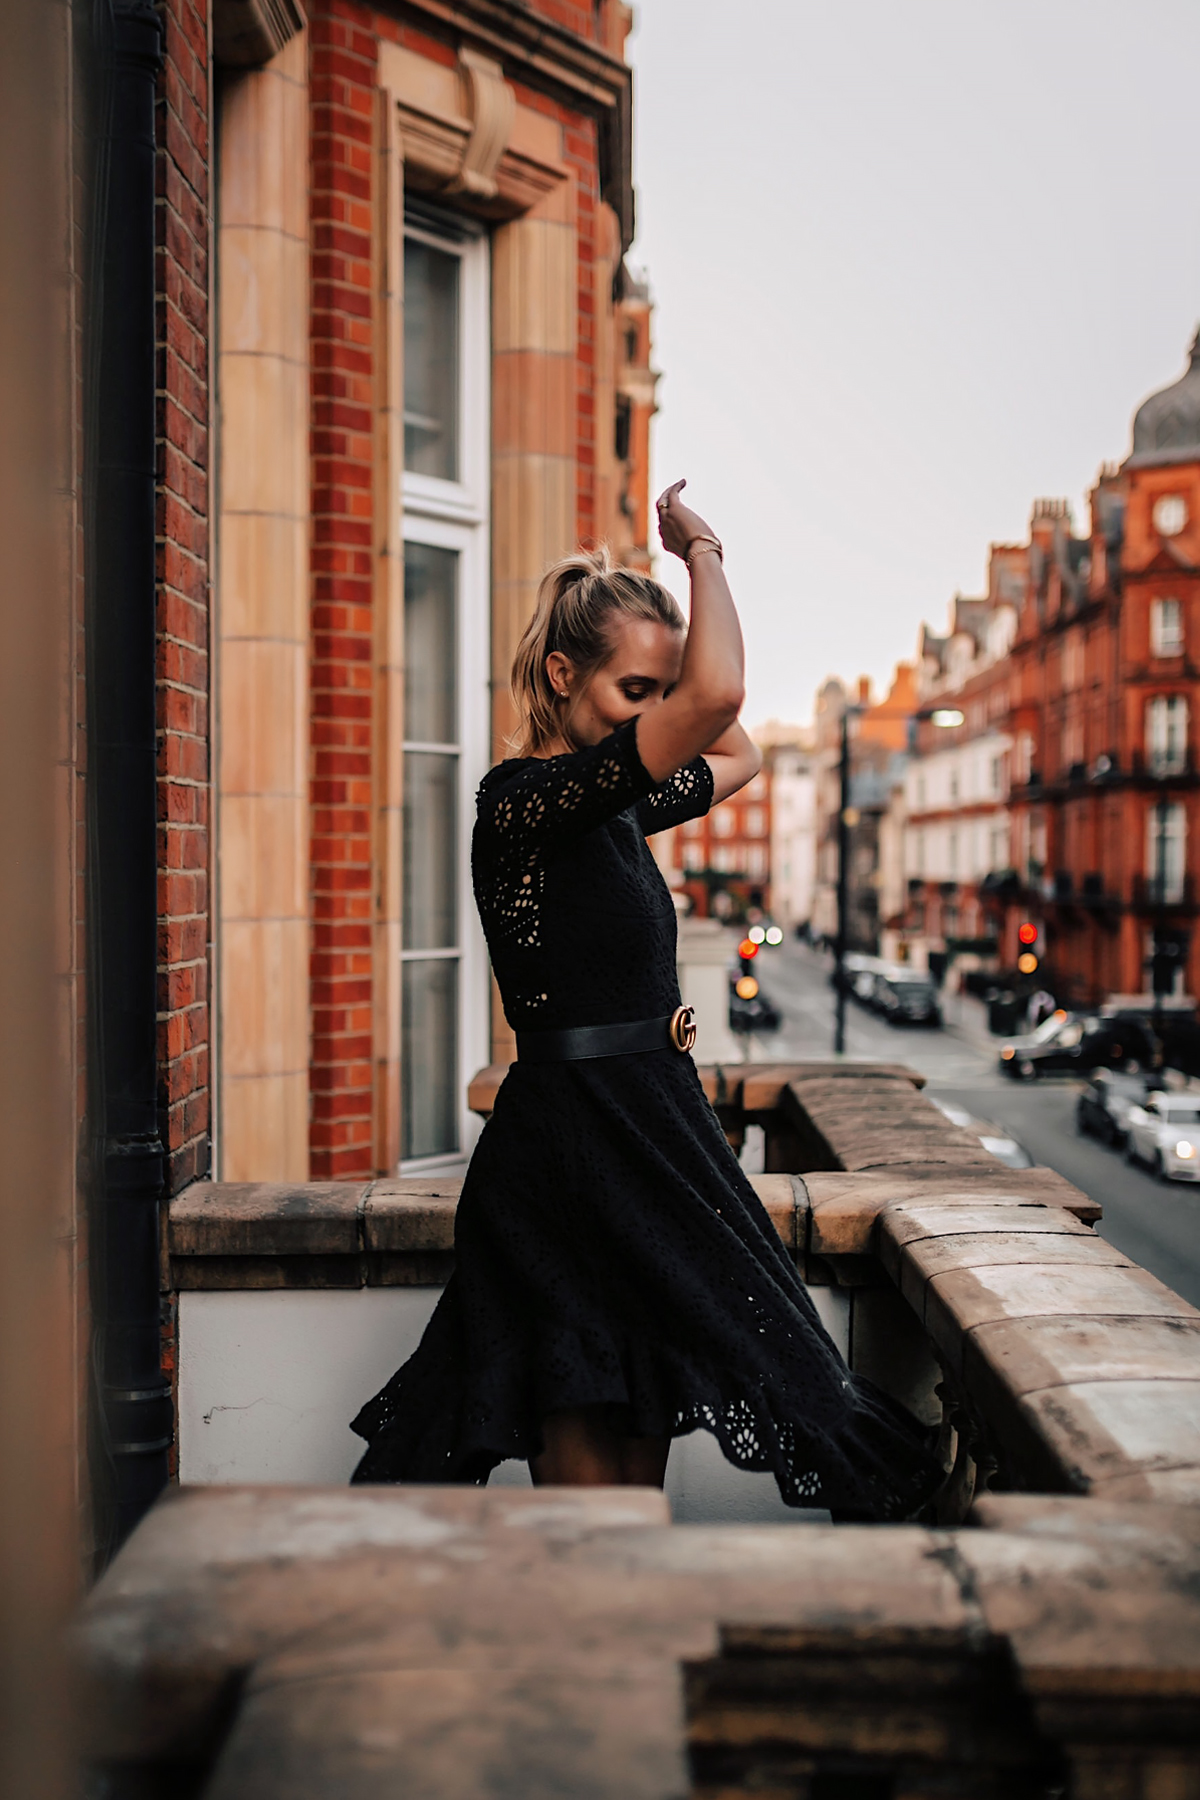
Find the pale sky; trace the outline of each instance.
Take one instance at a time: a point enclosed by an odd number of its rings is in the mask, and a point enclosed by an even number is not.
[[[1068,496],[1082,524],[1084,495],[1102,461],[1123,459],[1137,402],[1181,374],[1200,313],[1200,3],[1185,0],[640,0],[629,52],[635,71],[635,164],[640,230],[629,261],[646,269],[655,298],[655,360],[662,373],[653,448],[655,490],[687,474],[687,497],[721,535],[748,645],[747,720],[810,718],[814,690],[828,673],[886,680],[897,658],[912,656],[921,619],[942,629],[953,592],[982,592],[988,542],[1022,538],[1035,496]],[[681,566],[660,558],[659,574],[683,595]]]

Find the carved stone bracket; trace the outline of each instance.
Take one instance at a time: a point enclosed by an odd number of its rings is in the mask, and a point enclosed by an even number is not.
[[[467,210],[498,219],[512,218],[530,209],[565,177],[557,123],[518,104],[499,62],[467,45],[460,49],[457,69],[436,64],[397,45],[380,45],[380,84],[395,100],[402,139],[406,185],[433,195],[452,197]]]
[[[499,189],[495,174],[510,137],[515,116],[515,95],[504,79],[500,64],[465,46],[460,53],[459,62],[470,103],[472,125],[471,134],[464,147],[459,171],[447,187],[449,193],[468,193],[487,199],[495,197]]]
[[[213,50],[215,61],[226,66],[249,67],[260,65],[272,59],[307,22],[300,0],[213,0]]]

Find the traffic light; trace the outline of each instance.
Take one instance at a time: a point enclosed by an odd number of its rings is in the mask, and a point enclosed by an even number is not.
[[[1032,946],[1037,942],[1038,934],[1038,927],[1031,922],[1026,921],[1019,926],[1018,937],[1023,946]]]
[[[750,1000],[756,997],[759,991],[758,981],[752,972],[754,958],[758,955],[759,943],[751,936],[747,936],[739,943],[738,950],[739,963],[741,972],[734,989],[741,1000]]]
[[[1039,936],[1038,926],[1030,920],[1020,923],[1017,934],[1020,943],[1024,948],[1017,961],[1018,971],[1023,975],[1033,975],[1039,967],[1039,958],[1035,951]]]

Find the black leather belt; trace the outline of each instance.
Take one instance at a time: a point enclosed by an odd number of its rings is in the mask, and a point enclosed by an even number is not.
[[[670,1047],[684,1054],[695,1044],[696,1031],[693,1008],[681,1006],[674,1013],[656,1019],[600,1026],[516,1033],[517,1058],[524,1062],[544,1062],[587,1059],[647,1052]]]

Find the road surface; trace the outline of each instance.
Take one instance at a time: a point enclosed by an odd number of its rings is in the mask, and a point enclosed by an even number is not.
[[[846,1011],[846,1051],[849,1058],[906,1062],[927,1076],[927,1092],[998,1124],[1023,1144],[1036,1162],[1054,1168],[1104,1207],[1100,1234],[1195,1305],[1200,1306],[1200,1184],[1160,1183],[1151,1174],[1126,1164],[1121,1154],[1077,1133],[1074,1112],[1080,1082],[1061,1078],[1016,1083],[998,1072],[996,1049],[970,1017],[943,1030],[892,1026],[849,1000]],[[829,959],[791,941],[777,950],[763,949],[757,971],[763,988],[785,1015],[781,1029],[751,1045],[753,1059],[761,1062],[832,1055],[834,995],[829,984]]]

